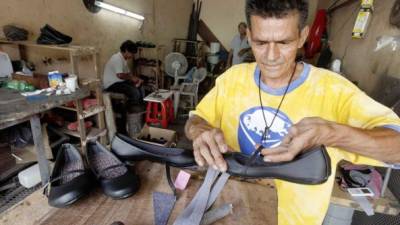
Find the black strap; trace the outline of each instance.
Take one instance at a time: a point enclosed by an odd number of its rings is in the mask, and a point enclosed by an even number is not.
[[[78,173],[82,174],[86,171],[84,170],[81,169],[77,170],[72,170],[62,174],[60,176],[53,178],[51,176],[48,182],[44,187],[43,192],[44,195],[48,196],[48,191],[47,193],[48,188],[52,185],[50,184],[54,182],[62,179],[69,175],[76,173]]]
[[[249,159],[247,160],[243,170],[243,174],[247,174],[248,167],[251,166],[259,155],[259,154],[262,150],[264,148],[261,144],[253,153]]]
[[[177,192],[173,181],[172,180],[170,171],[170,167],[167,163],[166,166],[166,177],[169,185],[175,197],[177,197]]]

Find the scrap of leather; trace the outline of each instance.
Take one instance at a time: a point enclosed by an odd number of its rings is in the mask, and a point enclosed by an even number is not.
[[[390,24],[394,26],[395,26],[400,29],[400,0],[396,0],[392,8],[392,9],[390,17]]]

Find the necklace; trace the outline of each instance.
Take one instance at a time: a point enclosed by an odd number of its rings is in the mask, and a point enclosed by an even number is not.
[[[259,99],[262,112],[263,118],[265,125],[264,131],[263,131],[261,139],[261,145],[262,147],[262,142],[266,140],[268,135],[269,130],[272,126],[284,100],[287,93],[290,85],[295,73],[297,67],[297,63],[296,63],[292,73],[288,82],[288,84],[286,88],[278,106],[275,112],[270,125],[268,125],[264,112],[263,108],[263,104],[261,94],[261,72],[260,70],[259,77],[258,85],[259,89]]]
[[[270,128],[273,124],[282,104],[284,99],[286,95],[292,80],[295,72],[296,71],[297,63],[296,63],[293,71],[288,82],[288,84],[286,88],[279,104],[276,110],[270,125],[268,125],[264,112],[261,94],[261,71],[259,74],[259,79],[258,83],[259,91],[259,97],[264,123],[265,121],[265,128],[261,138],[261,142],[257,149],[256,149],[248,159],[245,164],[245,166],[243,170],[245,174],[246,174],[249,167],[258,157],[258,156],[264,147],[263,148],[262,142],[265,141],[268,135],[268,132]]]

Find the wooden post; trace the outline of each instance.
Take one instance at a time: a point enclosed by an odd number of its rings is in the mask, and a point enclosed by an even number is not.
[[[45,152],[44,147],[43,139],[40,121],[38,115],[33,115],[30,119],[31,128],[35,147],[37,154],[38,161],[39,167],[42,183],[42,185],[44,185],[49,181],[50,173],[48,161],[47,161]]]
[[[109,93],[105,93],[103,96],[103,98],[105,109],[105,115],[107,128],[109,141],[111,144],[112,139],[114,136],[116,132],[116,128],[114,114],[112,107],[112,105],[111,98]]]
[[[86,153],[86,148],[87,136],[86,131],[84,118],[80,115],[83,115],[83,110],[82,101],[80,100],[75,100],[75,104],[77,109],[77,115],[78,127],[78,131],[80,136],[81,144],[81,153]]]

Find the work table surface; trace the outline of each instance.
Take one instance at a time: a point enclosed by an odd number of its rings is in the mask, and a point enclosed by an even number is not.
[[[89,89],[82,87],[84,88],[77,89],[77,91],[73,93],[68,95],[50,96],[44,96],[38,97],[32,100],[28,100],[23,96],[16,91],[4,88],[0,88],[0,128],[5,128],[7,124],[24,118],[47,110],[63,104],[72,100],[80,99],[85,97],[89,95]]]
[[[0,224],[9,225],[19,224],[20,225],[38,224],[45,225],[49,224],[66,225],[74,224],[87,225],[109,225],[116,221],[120,221],[127,225],[141,225],[154,224],[152,193],[156,191],[161,192],[172,193],[166,178],[164,165],[145,161],[138,164],[136,170],[140,177],[141,185],[139,192],[129,198],[121,200],[115,200],[102,194],[101,189],[96,188],[86,197],[67,208],[63,209],[59,209],[48,206],[46,197],[41,194],[41,190],[36,192],[0,216]],[[271,187],[258,184],[229,179],[223,190],[214,205],[217,207],[227,203],[233,203],[233,213],[214,224],[229,225],[239,224],[266,225],[275,225],[277,222],[277,201],[276,190]],[[201,184],[202,180],[198,179],[191,179],[185,192],[179,192],[179,198],[176,203],[168,224],[172,224],[175,219],[179,214],[191,200],[197,191]],[[178,169],[172,169],[172,177],[176,176]]]

